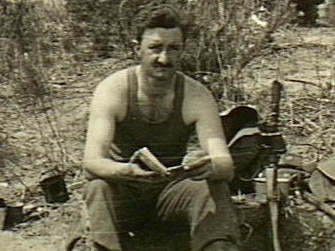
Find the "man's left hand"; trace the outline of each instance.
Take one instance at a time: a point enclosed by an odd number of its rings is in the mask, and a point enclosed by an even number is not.
[[[213,167],[214,164],[207,164],[205,166],[185,171],[184,175],[186,179],[187,178],[191,178],[194,180],[200,180],[204,179],[213,180],[218,180],[229,181],[233,178],[234,174],[234,169],[228,168],[230,169],[224,170],[219,170]]]

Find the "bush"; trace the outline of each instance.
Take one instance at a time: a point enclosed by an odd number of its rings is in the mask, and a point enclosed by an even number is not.
[[[289,8],[289,0],[280,0],[272,1],[270,7],[259,12],[265,1],[235,0],[198,0],[194,1],[180,0],[162,0],[158,1],[138,0],[134,1],[128,0],[108,0],[104,1],[82,0],[70,0],[66,5],[73,19],[73,27],[79,42],[88,40],[101,56],[108,57],[116,54],[131,55],[133,45],[130,40],[136,38],[133,25],[137,21],[137,14],[141,9],[153,4],[171,3],[185,13],[185,17],[192,21],[192,29],[189,38],[187,50],[182,65],[184,71],[203,81],[203,75],[213,77],[225,85],[220,84],[209,88],[216,89],[220,94],[216,95],[219,99],[223,92],[227,93],[227,89],[238,87],[239,76],[246,65],[256,57],[263,54],[271,42],[271,34],[284,24],[288,23],[291,19]]]
[[[48,92],[45,78],[48,76],[48,70],[63,59],[64,55],[64,49],[70,42],[68,34],[62,14],[56,11],[52,13],[46,10],[44,5],[40,2],[28,1],[12,1],[0,0],[0,21],[3,25],[0,28],[1,48],[2,56],[0,60],[1,69],[0,76],[1,83],[14,83],[13,86],[17,94],[21,94],[22,97],[30,98],[32,102],[40,97],[45,96]]]
[[[41,1],[28,1],[22,0],[12,1],[0,0],[0,21],[3,25],[0,28],[0,48],[2,57],[0,59],[0,80],[2,84],[1,88],[6,88],[8,91],[7,95],[0,96],[0,101],[4,101],[11,110],[7,111],[4,106],[2,111],[17,115],[19,121],[15,121],[20,124],[22,130],[32,130],[39,140],[29,146],[30,154],[33,155],[34,149],[43,146],[47,152],[43,158],[47,159],[48,165],[60,165],[64,164],[66,158],[64,149],[61,143],[61,138],[56,116],[53,93],[50,83],[50,74],[53,68],[62,63],[64,59],[70,60],[65,53],[66,43],[71,43],[69,34],[66,25],[64,11],[48,9]],[[17,133],[12,131],[8,132],[5,127],[6,134]],[[12,122],[6,120],[6,126]]]

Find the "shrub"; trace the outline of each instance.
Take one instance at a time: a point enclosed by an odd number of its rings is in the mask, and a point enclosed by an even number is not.
[[[218,92],[217,96],[219,100],[223,93],[228,93],[227,89],[239,87],[239,77],[245,66],[256,57],[263,54],[269,46],[271,41],[271,35],[277,29],[291,20],[289,8],[289,0],[280,0],[272,1],[270,5],[266,5],[265,1],[256,0],[252,1],[248,0],[197,0],[193,1],[181,0],[162,0],[158,1],[138,0],[134,1],[128,0],[108,0],[104,1],[82,0],[67,1],[67,7],[73,19],[73,26],[79,41],[89,40],[102,56],[129,55],[132,51],[131,39],[136,38],[133,25],[137,20],[137,15],[140,10],[152,4],[171,3],[178,8],[183,10],[184,16],[190,20],[192,28],[187,49],[182,66],[184,71],[203,80],[203,75],[219,81],[221,84],[209,87]]]
[[[6,88],[10,94],[5,96],[0,96],[0,99],[10,105],[11,109],[10,114],[17,113],[18,121],[22,130],[33,130],[39,140],[29,147],[32,156],[35,147],[44,147],[46,151],[43,157],[48,163],[45,165],[63,165],[66,159],[65,151],[61,142],[61,136],[57,123],[56,110],[54,104],[54,98],[49,80],[51,70],[63,61],[63,59],[69,59],[65,54],[65,43],[69,42],[64,12],[59,12],[60,9],[55,10],[47,9],[43,3],[38,1],[26,1],[22,0],[12,1],[0,0],[0,21],[3,25],[0,28],[0,48],[2,57],[0,59],[0,80],[2,84],[1,88]],[[5,134],[14,134],[17,132],[11,131]],[[6,121],[7,127],[12,121]]]

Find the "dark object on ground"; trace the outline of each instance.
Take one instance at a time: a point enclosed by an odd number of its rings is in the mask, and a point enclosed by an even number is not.
[[[46,202],[51,203],[63,203],[69,200],[69,196],[64,179],[65,178],[61,175],[57,175],[49,177],[48,177],[39,182],[45,195]]]
[[[325,0],[290,0],[289,3],[294,5],[295,9],[293,9],[296,13],[296,17],[294,21],[296,21],[300,24],[304,26],[315,26],[317,25],[318,13],[318,5],[319,5],[325,2]],[[266,2],[262,4],[267,10],[271,11],[273,10],[275,5],[273,1],[264,1]]]
[[[314,26],[317,24],[318,14],[318,5],[319,5],[325,2],[324,0],[291,0],[295,5],[296,3],[296,10],[303,13],[303,15],[300,19],[301,24],[303,25],[310,26]]]
[[[20,204],[9,206],[7,206],[6,216],[5,220],[4,229],[9,229],[13,227],[18,224],[22,223],[23,219],[24,219],[23,208],[23,204],[20,203]]]

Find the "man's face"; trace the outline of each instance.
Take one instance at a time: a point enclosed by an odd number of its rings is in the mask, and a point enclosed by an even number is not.
[[[139,49],[139,55],[141,59],[141,63],[142,67],[149,76],[155,79],[160,80],[166,80],[170,79],[174,75],[176,71],[179,66],[180,61],[183,50],[183,37],[180,28],[153,28],[151,29],[146,29],[142,37],[142,40]]]

